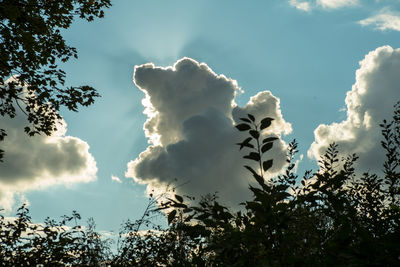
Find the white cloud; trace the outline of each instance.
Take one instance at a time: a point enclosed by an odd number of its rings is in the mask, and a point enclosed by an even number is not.
[[[117,182],[118,183],[122,183],[121,179],[118,177],[114,175],[111,175],[111,180]]]
[[[360,1],[356,0],[317,0],[317,5],[318,5],[326,9],[334,9],[351,6],[358,5]]]
[[[165,68],[157,67],[152,64],[147,64],[135,67],[134,82],[145,94],[145,98],[143,102],[148,119],[144,125],[144,129],[150,143],[149,147],[134,160],[128,163],[127,176],[142,184],[148,184],[147,190],[162,191],[166,185],[176,186],[185,183],[176,189],[179,194],[197,196],[218,191],[221,198],[225,203],[235,205],[244,200],[249,196],[248,184],[254,180],[243,167],[244,164],[253,164],[243,159],[244,151],[240,152],[235,143],[241,142],[248,135],[237,131],[233,126],[238,117],[251,113],[259,119],[267,116],[275,118],[270,131],[263,134],[286,134],[291,132],[291,125],[283,120],[279,104],[279,99],[275,97],[268,91],[263,92],[251,98],[250,102],[243,108],[237,106],[234,101],[236,94],[241,90],[237,82],[222,75],[215,74],[206,64],[197,62],[188,58],[184,58],[176,62],[174,66]],[[275,159],[272,171],[278,173],[285,163],[286,143],[277,139],[271,152],[267,157]]]
[[[387,9],[382,9],[377,15],[367,18],[363,20],[359,21],[359,24],[363,26],[371,26],[375,28],[373,29],[384,31],[389,30],[400,31],[400,13],[391,11]]]
[[[6,138],[0,144],[0,148],[5,151],[4,163],[0,163],[0,207],[10,210],[14,203],[16,196],[24,197],[22,193],[33,190],[44,189],[53,185],[69,185],[75,183],[95,181],[97,170],[96,163],[93,157],[89,152],[89,145],[81,139],[70,136],[66,136],[67,128],[65,121],[63,121],[58,125],[58,129],[51,136],[41,135],[30,137],[24,132],[24,127],[26,122],[26,118],[20,111],[16,117],[12,119],[0,116],[0,122],[1,128],[6,130],[7,134]]]
[[[290,0],[289,4],[295,7],[300,10],[305,11],[310,11],[311,9],[311,3],[306,1]]]
[[[356,72],[356,81],[351,90],[347,92],[346,100],[347,114],[347,119],[341,122],[328,125],[322,124],[314,131],[315,139],[308,152],[308,156],[317,159],[326,149],[330,143],[335,142],[339,145],[340,156],[345,156],[356,152],[360,157],[358,161],[358,166],[363,171],[379,172],[381,170],[384,157],[384,152],[380,145],[381,135],[379,125],[383,119],[391,119],[394,105],[400,98],[399,83],[400,85],[400,49],[394,49],[389,46],[382,46],[366,55],[364,59],[360,62],[360,67]]]

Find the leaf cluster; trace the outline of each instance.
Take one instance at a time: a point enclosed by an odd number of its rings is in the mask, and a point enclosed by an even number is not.
[[[93,87],[87,86],[65,87],[66,73],[57,66],[61,62],[65,62],[72,58],[77,58],[77,50],[67,44],[62,35],[62,30],[68,28],[76,17],[90,21],[97,17],[101,18],[105,15],[103,9],[111,6],[110,0],[67,0],[63,1],[53,0],[1,0],[0,5],[0,116],[14,118],[18,107],[26,115],[29,125],[25,127],[25,132],[31,136],[42,133],[48,135],[56,129],[56,122],[60,119],[59,110],[63,106],[72,111],[77,111],[78,106],[87,106],[93,103],[95,98],[100,96]],[[0,140],[5,137],[4,129],[1,129]],[[2,155],[4,151],[0,151],[0,160]]]

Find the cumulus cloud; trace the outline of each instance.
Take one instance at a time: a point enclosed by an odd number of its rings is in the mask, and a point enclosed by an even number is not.
[[[380,146],[381,134],[379,126],[383,119],[391,119],[392,117],[394,104],[400,99],[400,92],[399,88],[400,80],[400,49],[394,49],[389,46],[383,46],[367,54],[364,59],[360,62],[360,67],[356,72],[356,81],[351,90],[347,92],[345,101],[347,110],[347,119],[341,122],[328,125],[322,124],[314,131],[315,139],[308,152],[308,156],[317,159],[326,149],[330,143],[335,142],[339,145],[340,156],[345,156],[353,153],[357,153],[359,157],[358,166],[363,171],[379,172],[381,170],[384,157],[384,151]]]
[[[179,194],[197,196],[217,192],[225,203],[235,205],[244,200],[249,196],[248,184],[253,180],[244,168],[243,164],[252,164],[241,159],[244,154],[240,152],[235,144],[246,138],[246,134],[238,132],[233,126],[238,122],[239,117],[246,116],[248,112],[260,119],[267,116],[275,118],[271,127],[264,135],[279,135],[291,133],[291,125],[284,120],[281,113],[279,99],[275,97],[268,91],[262,92],[251,98],[245,107],[238,107],[234,101],[235,97],[241,90],[236,81],[215,73],[204,63],[200,64],[191,58],[183,58],[170,67],[157,67],[152,64],[147,64],[135,67],[134,76],[134,81],[138,88],[144,92],[145,97],[142,102],[145,108],[144,113],[149,117],[143,127],[149,142],[149,147],[134,160],[128,163],[126,176],[133,178],[136,182],[148,185],[147,191],[161,191],[168,185],[175,186],[183,184],[176,189]],[[273,173],[279,172],[285,163],[286,144],[280,140],[276,140],[273,148],[268,156],[274,159]]]
[[[360,21],[359,22],[360,25],[365,26],[372,26],[374,29],[383,31],[392,30],[396,31],[400,31],[400,13],[391,11],[388,9],[383,9],[377,14],[373,16]]]
[[[26,122],[26,118],[22,113],[18,113],[16,117],[12,119],[4,117],[0,117],[0,122],[1,128],[6,130],[7,134],[6,138],[0,144],[0,148],[5,151],[4,163],[0,163],[0,207],[9,210],[12,208],[16,196],[23,197],[23,193],[29,191],[34,190],[43,189],[52,185],[67,185],[75,183],[92,181],[96,179],[97,168],[96,163],[93,157],[89,152],[89,145],[81,139],[66,135],[67,129],[67,124],[63,120],[58,126],[57,131],[50,136],[42,135],[37,135],[33,137],[29,137],[24,131],[24,127]]]

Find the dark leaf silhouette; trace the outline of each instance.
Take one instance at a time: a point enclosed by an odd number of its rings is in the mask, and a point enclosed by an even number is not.
[[[244,167],[248,170],[253,174],[253,176],[259,184],[263,186],[264,184],[264,178],[261,176],[255,171],[254,170],[254,169],[249,166],[245,165]]]
[[[183,197],[178,195],[175,195],[176,200],[177,200],[181,203],[183,203]]]
[[[248,124],[244,123],[234,126],[240,131],[245,131],[251,129],[251,128]]]
[[[239,119],[245,122],[250,123],[252,122],[248,119],[246,118],[241,118]]]
[[[250,159],[255,161],[259,161],[260,159],[260,158],[259,154],[255,152],[252,152],[248,155],[243,157],[243,158]]]
[[[273,162],[272,158],[271,160],[264,161],[263,164],[263,169],[265,172],[269,170],[272,166]]]
[[[172,204],[172,207],[179,208],[185,208],[189,207],[185,204],[181,203],[176,203]]]
[[[254,122],[255,121],[255,117],[251,114],[248,114],[248,116],[250,119],[250,120]]]
[[[262,146],[261,151],[263,153],[264,153],[269,150],[273,147],[273,143],[271,142],[267,142],[269,143],[266,143]]]
[[[248,170],[254,175],[256,175],[257,174],[255,170],[251,167],[247,165],[243,166]]]
[[[263,118],[265,119],[261,120],[260,125],[260,130],[262,130],[269,127],[271,124],[271,122],[275,119],[271,118],[267,117],[268,118]]]
[[[175,210],[173,210],[168,214],[167,218],[168,224],[171,224],[175,217],[177,213],[177,210],[173,209]]]
[[[250,130],[249,132],[251,136],[255,138],[255,139],[259,138],[260,135],[258,131],[254,130]]]
[[[280,138],[275,137],[267,137],[269,138],[265,138],[263,141],[263,143],[271,142]]]
[[[244,147],[254,148],[254,146],[250,143],[249,143],[252,139],[253,138],[249,137],[247,138],[241,143],[237,143],[238,146],[239,144],[240,148],[239,150],[240,150]]]

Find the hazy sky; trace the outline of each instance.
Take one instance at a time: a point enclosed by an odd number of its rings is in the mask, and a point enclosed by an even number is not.
[[[263,133],[280,137],[270,154],[274,161],[273,173],[278,173],[284,164],[285,145],[296,137],[299,143],[299,171],[315,167],[315,159],[333,140],[338,143],[344,154],[356,152],[360,155],[359,166],[365,170],[379,171],[379,123],[385,118],[390,118],[396,101],[400,98],[400,0],[318,0],[224,1],[150,0],[146,1],[118,0],[106,13],[106,18],[89,23],[79,21],[63,33],[69,44],[78,48],[79,58],[63,66],[71,85],[90,84],[102,95],[95,104],[76,113],[62,111],[64,122],[52,137],[27,138],[21,130],[25,120],[21,114],[14,120],[0,119],[9,135],[4,143],[6,162],[0,165],[0,206],[8,209],[11,214],[20,203],[29,201],[33,219],[39,223],[47,216],[58,218],[76,209],[84,218],[94,217],[99,230],[118,231],[123,219],[140,217],[147,203],[147,190],[161,190],[165,184],[186,184],[177,190],[182,194],[198,195],[218,191],[223,202],[234,205],[250,196],[247,188],[251,179],[242,166],[245,162],[235,144],[244,138],[232,126],[239,116],[250,112],[260,118],[268,116],[275,118],[270,132]]]

